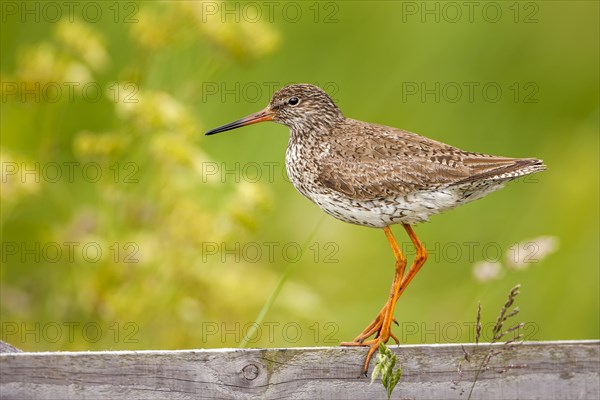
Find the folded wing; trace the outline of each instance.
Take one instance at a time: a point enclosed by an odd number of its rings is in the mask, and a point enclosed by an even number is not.
[[[530,158],[508,158],[464,151],[446,144],[428,139],[410,132],[388,127],[375,126],[351,120],[354,129],[347,129],[342,132],[351,132],[353,136],[341,132],[337,141],[329,142],[329,146],[316,160],[319,180],[327,187],[357,200],[367,200],[402,195],[445,187],[485,181],[505,181],[546,169],[541,160]]]

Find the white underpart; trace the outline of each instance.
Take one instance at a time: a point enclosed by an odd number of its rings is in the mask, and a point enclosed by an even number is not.
[[[504,182],[499,182],[480,189],[465,198],[465,193],[472,192],[461,185],[437,190],[416,192],[408,195],[385,200],[379,199],[363,201],[358,201],[343,197],[333,197],[331,195],[311,193],[308,197],[327,213],[343,221],[355,224],[381,228],[397,223],[414,224],[427,221],[430,216],[446,211],[471,201],[476,200],[504,186]]]

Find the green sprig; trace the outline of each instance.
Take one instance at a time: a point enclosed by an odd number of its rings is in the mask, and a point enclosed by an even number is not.
[[[387,393],[388,400],[390,400],[392,392],[402,376],[402,371],[400,365],[394,372],[394,368],[397,362],[396,355],[382,342],[379,347],[379,352],[377,356],[377,360],[371,378],[371,385],[381,374],[381,381]]]

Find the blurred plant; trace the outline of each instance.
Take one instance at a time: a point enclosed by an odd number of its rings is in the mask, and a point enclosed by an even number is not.
[[[222,22],[222,17],[217,13],[207,13],[205,7],[206,3],[215,3],[208,1],[196,1],[192,2],[178,2],[179,5],[186,14],[192,15],[196,22],[196,26],[201,33],[213,43],[239,61],[253,60],[269,54],[279,47],[280,43],[280,35],[270,26],[261,21],[250,22],[242,18],[236,24],[226,24]]]
[[[25,168],[31,170],[33,169],[32,160],[26,160],[22,157],[18,158],[5,149],[0,149],[0,164],[2,167],[0,173],[0,202],[2,205],[2,211],[0,214],[0,230],[12,215],[11,211],[28,197],[40,193],[40,184],[32,179],[26,180],[20,179],[20,175],[14,172],[19,168]]]
[[[195,13],[196,2],[140,3],[139,23],[127,25],[131,37],[109,36],[96,25],[77,20],[55,23],[53,35],[40,42],[23,45],[18,51],[13,72],[2,72],[2,80],[15,82],[20,90],[47,83],[98,84],[104,91],[103,101],[90,103],[79,94],[73,99],[61,97],[57,104],[30,96],[16,96],[6,103],[9,117],[5,121],[14,133],[36,131],[35,145],[25,150],[1,149],[2,162],[35,171],[28,158],[36,159],[38,174],[2,176],[2,223],[4,240],[44,243],[93,243],[104,251],[93,264],[76,251],[72,259],[57,262],[11,259],[0,268],[1,288],[0,310],[3,321],[133,321],[140,331],[136,346],[172,347],[225,345],[222,334],[197,342],[202,321],[239,321],[263,303],[253,289],[275,284],[277,274],[262,259],[253,264],[243,258],[224,267],[220,257],[213,261],[202,259],[203,243],[209,242],[227,246],[232,239],[243,241],[256,227],[261,216],[271,205],[270,190],[260,183],[241,182],[232,187],[217,180],[203,180],[202,166],[211,161],[198,143],[202,130],[197,117],[186,105],[194,100],[148,80],[154,72],[148,56],[172,55],[174,39],[188,53],[188,46],[208,45],[197,37],[207,37],[211,46],[220,48],[239,62],[255,60],[277,49],[278,33],[269,26],[259,23],[246,26],[214,20],[203,23]],[[97,165],[102,177],[93,184],[78,176],[73,181],[38,179],[42,162]],[[52,343],[35,341],[16,345],[29,350],[54,344],[59,349],[104,349],[124,344],[105,334],[99,342],[84,341],[79,334]],[[129,48],[128,57],[112,57],[117,46]],[[180,76],[178,87],[187,87],[194,84],[191,76]],[[207,76],[211,70],[205,65],[198,73]],[[302,303],[289,306],[302,314]],[[159,304],[160,310],[148,310],[148,304]],[[27,120],[17,117],[24,107]],[[157,297],[154,302],[142,301],[149,296]],[[40,129],[24,124],[33,120]],[[305,290],[300,284],[295,290]]]
[[[475,278],[478,282],[487,282],[493,280],[499,279],[503,274],[502,264],[498,262],[494,261],[478,261],[473,266],[473,274]]]
[[[507,249],[505,259],[507,264],[507,268],[513,270],[523,270],[533,264],[541,263],[544,259],[558,250],[559,244],[559,237],[547,235],[520,242],[512,245]],[[505,269],[502,263],[496,259],[492,261],[479,261],[474,263],[472,269],[472,273],[474,277],[478,282],[483,283],[499,279],[505,275]]]
[[[510,268],[518,270],[524,269],[532,264],[539,263],[551,254],[555,253],[558,249],[559,245],[559,240],[557,236],[541,236],[512,245],[508,250],[506,254],[506,259]]]
[[[211,7],[215,2],[198,1],[184,2],[162,3],[151,6],[141,6],[138,17],[138,23],[134,24],[131,31],[133,38],[146,48],[155,49],[162,49],[171,46],[175,43],[180,44],[207,42],[239,62],[246,62],[259,59],[275,51],[279,46],[281,41],[279,33],[263,21],[256,21],[252,22],[241,19],[234,23],[225,23],[219,13],[208,13],[206,8],[208,2]],[[160,25],[162,29],[155,29]]]
[[[85,62],[91,69],[97,72],[101,72],[107,68],[110,59],[106,49],[106,41],[103,36],[89,25],[77,20],[71,21],[63,20],[58,23],[55,36],[75,58],[78,58]]]

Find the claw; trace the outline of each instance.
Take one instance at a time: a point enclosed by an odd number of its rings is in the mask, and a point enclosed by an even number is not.
[[[342,342],[340,346],[350,346],[354,347],[365,346],[363,347],[370,346],[366,356],[363,368],[363,372],[367,377],[369,363],[373,355],[378,349],[381,343],[387,343],[390,337],[398,344],[400,343],[396,335],[392,334],[390,327],[392,321],[397,325],[399,324],[394,317],[386,316],[391,310],[388,303],[386,304],[370,325],[356,338],[350,342]],[[388,326],[384,326],[384,321],[390,321]],[[374,335],[373,339],[368,340],[366,339]]]
[[[364,366],[364,370],[365,376],[367,376],[368,368],[370,360],[375,351],[379,348],[379,344],[380,342],[379,340],[375,340],[373,344],[370,347],[367,355],[366,358]]]

